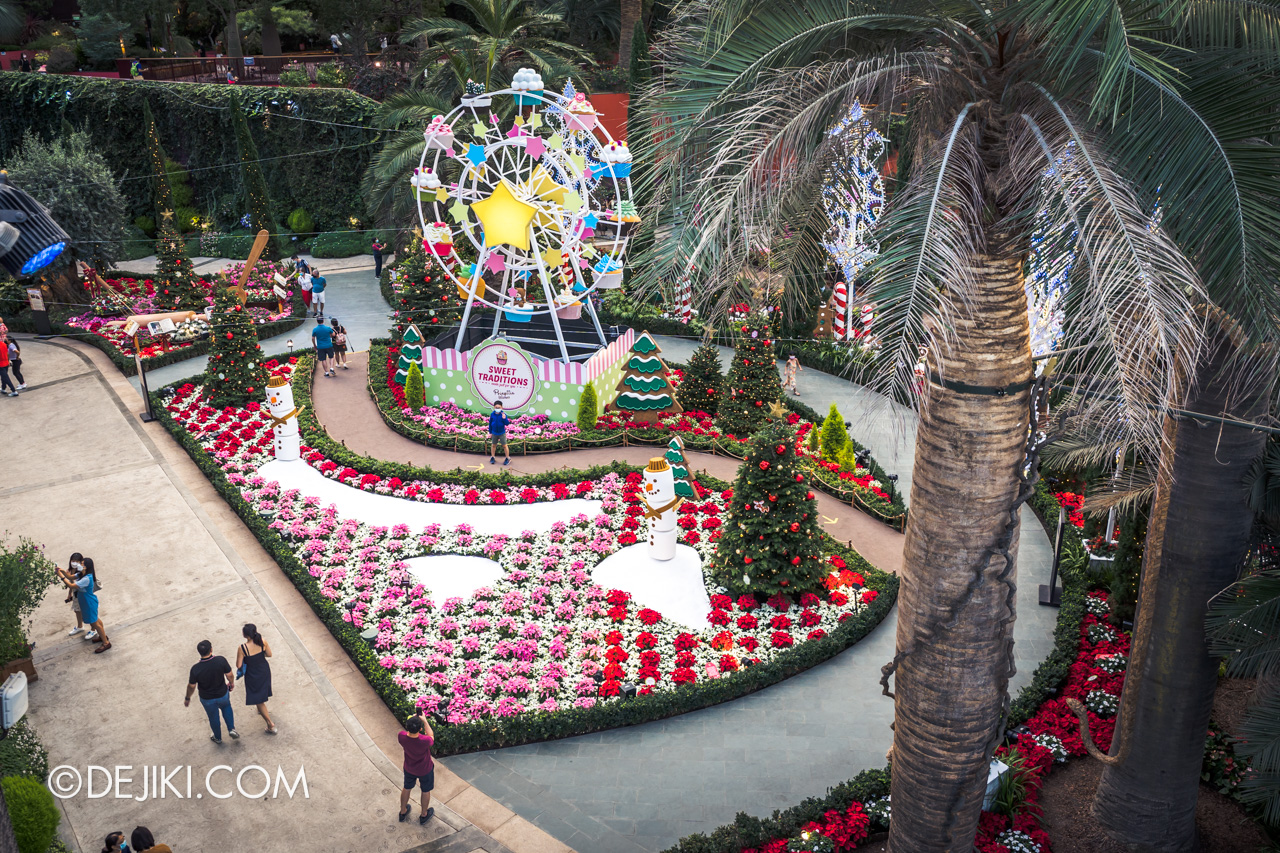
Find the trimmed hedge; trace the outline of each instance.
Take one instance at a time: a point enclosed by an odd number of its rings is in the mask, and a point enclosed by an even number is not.
[[[774,811],[771,818],[757,818],[740,812],[733,823],[719,827],[710,833],[686,836],[662,853],[738,853],[745,848],[759,848],[772,839],[795,837],[808,821],[818,821],[827,810],[846,808],[854,800],[862,801],[889,794],[890,768],[864,770],[852,779],[829,789],[825,797],[811,797],[788,809]],[[1031,681],[1012,703],[1006,731],[1016,728],[1026,722],[1065,680],[1078,652],[1080,624],[1087,612],[1085,601],[1088,589],[1083,548],[1077,553],[1065,553],[1060,570],[1064,587],[1055,632],[1055,648],[1037,668]],[[1057,501],[1039,484],[1031,505],[1039,512],[1043,490],[1053,502],[1053,517],[1056,523]]]
[[[805,642],[778,655],[773,661],[743,669],[731,676],[630,699],[552,713],[527,713],[511,718],[436,727],[435,753],[441,756],[555,739],[652,721],[715,705],[759,690],[828,660],[869,633],[888,613],[896,601],[899,582],[895,576],[878,571],[855,552],[832,540],[827,541],[880,595],[862,613],[843,622],[824,639]],[[320,593],[320,584],[294,555],[292,549],[244,499],[212,457],[164,409],[163,389],[153,394],[157,416],[290,579],[390,709],[403,721],[415,712],[407,695],[377,663],[377,654],[360,637],[358,629],[343,620],[343,610]],[[527,476],[507,476],[457,470],[441,472],[359,456],[324,434],[312,413],[310,388],[313,366],[310,356],[299,357],[293,384],[295,404],[303,410],[299,418],[303,442],[340,464],[385,477],[422,478],[492,489],[512,483],[543,486],[569,479],[592,479],[611,472],[625,473],[633,469],[618,463],[579,471],[568,470]],[[708,487],[723,489],[728,485],[704,477]]]
[[[390,339],[372,339],[369,354],[369,388],[384,422],[397,433],[426,445],[460,452],[485,453],[485,438],[438,434],[416,423],[403,420],[394,395],[387,385],[387,362]],[[513,454],[519,456],[586,448],[629,446],[665,447],[671,436],[671,431],[656,429],[597,430],[558,438],[536,440],[512,439],[510,443]],[[825,492],[900,531],[904,530],[907,511],[900,493],[895,491],[894,501],[889,506],[866,500],[858,489],[841,487],[837,478],[815,468],[813,481]],[[710,453],[741,460],[742,443],[732,440],[681,433],[686,449]],[[804,419],[820,425],[822,420],[813,409],[797,400],[784,396],[782,401],[786,407]],[[888,473],[872,458],[867,466],[875,478],[887,483]],[[849,438],[856,452],[865,450],[864,446]],[[678,362],[668,362],[669,367],[682,368]]]
[[[370,231],[337,231],[320,233],[311,240],[311,253],[314,258],[345,258],[365,254],[372,255],[372,239],[380,232]]]
[[[125,376],[137,375],[136,359],[131,355],[123,353],[102,336],[66,325],[63,321],[72,314],[78,312],[54,307],[50,312],[50,325],[55,334],[79,340],[100,349]],[[306,308],[299,291],[295,290],[292,296],[290,316],[279,320],[256,326],[259,339],[264,340],[299,327],[306,320]],[[190,346],[172,350],[144,360],[144,368],[149,371],[207,354],[211,347],[211,342],[206,339],[195,342]],[[8,326],[17,331],[37,333],[30,311],[24,308],[20,313],[6,317]]]

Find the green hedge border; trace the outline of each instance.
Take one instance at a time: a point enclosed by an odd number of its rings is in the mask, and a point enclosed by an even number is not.
[[[865,770],[857,776],[828,790],[825,796],[808,798],[784,810],[775,810],[770,818],[759,818],[740,812],[733,823],[721,826],[710,833],[686,836],[662,853],[737,853],[746,848],[757,848],[774,839],[795,837],[808,821],[818,821],[825,812],[834,809],[844,810],[854,800],[862,801],[889,794],[890,768]],[[1064,585],[1054,636],[1054,648],[1037,668],[1030,682],[1012,703],[1006,731],[1016,728],[1032,716],[1043,702],[1052,697],[1065,680],[1078,652],[1080,625],[1087,612],[1085,600],[1088,590],[1086,559],[1082,548],[1077,545],[1076,551],[1065,547],[1060,573]],[[1049,525],[1041,512],[1051,507],[1053,523],[1056,528],[1057,502],[1042,481],[1030,503],[1043,524]]]
[[[81,341],[101,350],[126,377],[137,375],[136,359],[131,355],[122,353],[108,340],[100,335],[70,326],[65,323],[66,318],[77,312],[55,307],[50,313],[50,326],[56,335]],[[255,326],[260,340],[264,340],[297,328],[305,322],[307,311],[299,292],[295,290],[291,298],[291,312],[289,316],[275,321]],[[211,348],[211,342],[207,338],[190,346],[174,350],[143,360],[144,369],[150,371],[207,354]],[[9,315],[5,322],[14,330],[36,334],[37,330],[30,309],[25,309],[14,315]]]
[[[897,600],[898,577],[877,570],[855,552],[830,539],[834,551],[841,554],[853,569],[863,574],[869,588],[879,592],[877,599],[861,614],[846,621],[821,640],[806,641],[769,661],[717,680],[689,685],[670,691],[602,704],[590,709],[569,709],[553,713],[527,713],[515,718],[437,727],[435,752],[442,756],[551,740],[644,723],[709,707],[768,687],[827,660],[862,639],[882,621]],[[343,621],[341,609],[321,594],[320,585],[294,555],[289,545],[269,528],[269,522],[256,513],[218,465],[163,407],[162,395],[186,380],[153,393],[157,418],[165,426],[290,579],[391,711],[404,721],[414,712],[407,695],[377,663],[377,656],[352,625]],[[457,470],[444,472],[370,459],[350,451],[326,435],[314,418],[310,395],[313,361],[306,355],[299,357],[293,383],[295,403],[304,410],[299,422],[304,442],[338,463],[385,477],[424,478],[490,488],[511,484],[546,485],[568,479],[589,479],[611,472],[624,473],[634,469],[617,463],[579,471],[569,470],[513,477]],[[724,488],[725,484],[706,478],[709,487]],[[287,354],[271,357],[287,361]]]
[[[454,451],[480,454],[485,452],[485,439],[460,436],[442,436],[398,417],[399,410],[393,394],[387,385],[387,361],[391,340],[387,338],[371,339],[369,354],[368,389],[385,424],[400,435],[428,446]],[[532,450],[528,441],[513,439],[510,444],[514,456],[620,446],[665,447],[671,436],[670,432],[654,429],[623,430],[596,430],[585,439],[577,435],[539,441]],[[859,490],[842,488],[815,469],[812,479],[822,491],[901,532],[905,529],[907,511],[900,492],[896,492],[888,512],[862,499]],[[734,459],[741,459],[739,442],[681,433],[687,449],[709,453]],[[796,399],[784,397],[782,401],[787,409],[820,426],[823,419],[810,407]],[[872,457],[867,468],[876,479],[887,482],[888,473]],[[856,452],[866,451],[865,446],[849,438]],[[669,367],[683,367],[677,362],[668,362]]]

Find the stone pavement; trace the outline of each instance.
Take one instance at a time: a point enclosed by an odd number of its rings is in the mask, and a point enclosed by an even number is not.
[[[28,391],[0,406],[0,429],[9,437],[0,456],[6,476],[0,488],[0,508],[9,536],[25,535],[45,544],[50,557],[64,565],[72,550],[94,557],[103,583],[101,611],[114,648],[98,656],[90,644],[66,635],[74,621],[61,589],[51,589],[32,620],[39,680],[31,684],[31,717],[50,753],[51,766],[132,766],[120,795],[91,799],[86,789],[62,802],[64,839],[76,850],[97,851],[106,832],[144,824],[178,851],[214,853],[250,841],[255,849],[435,853],[570,853],[569,849],[440,766],[437,773],[437,819],[425,826],[395,821],[400,781],[396,721],[296,590],[185,454],[160,426],[137,421],[138,397],[101,352],[81,344],[23,339]],[[271,737],[236,689],[232,701],[242,739],[212,745],[203,709],[181,704],[197,640],[211,639],[217,652],[233,659],[242,623],[254,622],[274,649],[272,713],[281,732]],[[235,783],[226,771],[216,774],[208,797],[141,800],[143,766],[192,767],[193,793],[203,793],[206,772],[222,764],[237,772],[256,764],[274,777],[281,767],[291,782],[304,770],[307,794],[213,799]],[[257,794],[263,775],[251,769],[243,778],[244,790]],[[177,787],[186,794],[184,769]]]
[[[816,795],[868,768],[883,766],[891,741],[892,701],[880,694],[880,667],[895,655],[896,610],[866,638],[829,661],[784,682],[735,701],[663,721],[551,742],[450,757],[448,767],[503,805],[581,853],[636,853],[662,850],[689,833],[708,832],[732,820],[740,810],[760,816]],[[430,448],[396,434],[383,424],[367,391],[367,366],[362,355],[335,379],[314,380],[314,410],[327,431],[356,453],[444,468],[492,468],[483,456]],[[1038,584],[1047,578],[1052,559],[1050,542],[1033,514],[1027,509],[1021,535],[1015,654],[1018,673],[1010,686],[1015,695],[1050,651],[1057,610],[1038,605]],[[825,530],[850,544],[877,567],[889,571],[901,570],[902,537],[883,524],[819,492]],[[621,460],[640,465],[654,452],[649,448],[606,448],[512,458],[512,467],[521,474]],[[732,459],[690,452],[691,466],[731,480],[738,464]],[[808,370],[802,388],[812,406],[819,389],[850,387],[848,383]],[[854,411],[865,391],[852,385],[853,394],[835,400],[843,411]],[[662,338],[659,345],[673,358],[681,358],[677,340]],[[901,470],[910,473],[910,455]]]

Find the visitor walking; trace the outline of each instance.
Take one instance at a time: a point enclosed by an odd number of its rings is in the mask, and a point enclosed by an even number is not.
[[[258,713],[266,721],[268,734],[277,734],[277,728],[271,718],[267,709],[267,701],[272,695],[270,666],[268,660],[272,654],[269,646],[259,633],[255,624],[247,622],[242,629],[242,634],[246,641],[238,648],[236,664],[236,674],[243,681],[246,705],[255,706]]]
[[[320,275],[320,270],[316,268],[312,270],[311,279],[312,304],[316,311],[316,317],[320,319],[324,318],[324,310],[326,301],[325,294],[327,283],[326,279]]]
[[[488,421],[489,435],[487,445],[491,451],[490,464],[496,464],[496,451],[499,444],[503,447],[504,455],[504,466],[509,465],[509,450],[506,433],[510,420],[503,408],[503,404],[501,400],[495,402]]]
[[[299,283],[302,299],[304,303],[304,312],[309,315],[311,313],[313,280],[309,270],[304,270],[299,275]]]
[[[29,72],[33,69],[29,58],[26,52],[21,53],[20,68],[20,72]]]
[[[173,853],[168,844],[157,844],[151,831],[146,826],[138,826],[133,831],[130,837],[130,842],[133,853]]]
[[[333,332],[333,338],[335,358],[335,363],[345,369],[349,369],[346,362],[346,356],[348,349],[348,337],[344,326],[341,325],[336,318],[331,317],[330,321]]]
[[[14,386],[9,373],[10,365],[9,352],[8,347],[0,344],[0,391],[11,397],[17,397],[18,393]]]
[[[333,342],[333,328],[324,324],[323,319],[317,318],[312,333],[312,338],[316,351],[318,364],[324,372],[325,377],[332,377],[335,373],[332,362],[334,357]]]
[[[424,717],[420,714],[408,719],[405,729],[399,732],[398,739],[404,754],[403,770],[404,776],[400,799],[399,822],[406,822],[410,812],[409,800],[414,787],[419,786],[422,792],[421,799],[422,810],[419,819],[419,824],[426,824],[434,815],[434,808],[430,807],[431,795],[434,785],[434,764],[431,753],[434,737],[434,733]]]
[[[68,636],[74,636],[84,631],[84,624],[78,596],[74,591],[69,590],[64,603],[71,603],[77,625],[68,631]],[[83,555],[79,552],[74,552],[69,559],[67,573],[73,577],[77,578],[84,572]]]
[[[10,363],[13,376],[17,381],[16,390],[19,391],[26,390],[26,383],[21,371],[22,360],[20,347],[15,339],[10,336],[5,337],[7,345]]]
[[[98,612],[99,605],[96,593],[96,578],[92,561],[85,557],[84,562],[84,572],[77,578],[58,567],[57,572],[64,584],[78,596],[83,622],[88,624],[94,629],[85,639],[96,638],[101,642],[94,651],[98,654],[109,650],[112,646]]]
[[[77,579],[86,575],[91,575],[93,579],[93,585],[92,592],[96,595],[101,590],[102,586],[100,579],[96,574],[96,569],[93,559],[89,557],[85,557],[81,559],[81,564]],[[90,629],[85,633],[83,639],[87,641],[92,641],[99,638],[99,632],[90,624]],[[93,620],[87,620],[91,623]]]
[[[383,253],[386,248],[386,244],[382,242],[376,237],[372,240],[372,250],[375,267],[375,277],[380,278],[383,265]]]
[[[782,387],[784,391],[789,388],[795,396],[801,396],[798,388],[797,377],[798,371],[803,369],[795,353],[791,353],[783,367],[783,378]]]
[[[330,43],[332,52],[336,55],[340,52],[342,45],[341,41],[336,33],[330,35]]]
[[[191,667],[183,707],[189,707],[191,696],[198,688],[200,701],[206,712],[212,732],[210,739],[216,744],[223,743],[219,713],[225,720],[229,735],[234,739],[239,739],[239,734],[234,727],[234,717],[229,694],[234,689],[235,675],[225,657],[212,655],[212,643],[208,640],[202,640],[196,645],[201,660]]]

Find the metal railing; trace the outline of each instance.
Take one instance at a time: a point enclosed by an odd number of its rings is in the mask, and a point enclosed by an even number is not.
[[[207,83],[226,83],[228,71],[236,77],[238,83],[248,85],[278,85],[281,69],[296,64],[306,71],[309,80],[315,83],[317,67],[343,58],[346,54],[310,53],[278,56],[216,57],[184,57],[142,58],[137,60],[143,79],[153,81]],[[132,60],[116,60],[121,77],[129,77]],[[379,53],[368,53],[369,61],[381,61]]]

